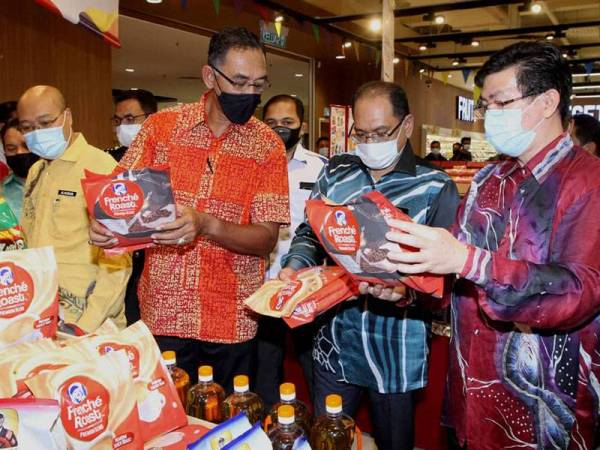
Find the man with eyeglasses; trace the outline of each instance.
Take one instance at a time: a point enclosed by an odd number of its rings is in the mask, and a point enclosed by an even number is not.
[[[600,246],[600,160],[574,144],[565,128],[572,88],[571,71],[559,48],[544,42],[521,42],[508,47],[493,55],[476,75],[476,84],[482,88],[478,115],[485,118],[486,140],[511,159],[487,166],[475,176],[469,193],[459,210],[452,234],[442,229],[413,224],[392,223],[399,231],[388,236],[391,241],[419,248],[418,253],[388,255],[398,270],[407,273],[430,272],[457,276],[452,292],[452,333],[447,405],[444,423],[457,432],[457,448],[484,449],[530,448],[547,449],[586,449],[599,448],[593,437],[598,428],[600,391],[600,260],[597,253]]]
[[[120,146],[106,150],[119,162],[139,132],[144,121],[152,114],[158,111],[157,102],[155,96],[149,91],[141,89],[131,89],[129,90],[117,91],[114,95],[114,101],[115,109],[114,114],[111,120]]]
[[[352,415],[356,412],[363,392],[367,393],[377,447],[382,450],[413,450],[413,419],[414,391],[426,386],[429,322],[428,311],[419,300],[412,302],[417,296],[403,287],[395,290],[361,284],[361,298],[346,302],[324,318],[316,337],[313,351],[314,363],[314,403],[316,416],[325,412],[325,396],[334,392],[343,395],[345,413]],[[354,95],[353,105],[354,125],[351,137],[357,144],[357,152],[333,156],[321,173],[312,194],[313,198],[325,197],[336,203],[344,204],[369,191],[379,191],[397,207],[403,209],[417,222],[445,227],[452,223],[459,198],[454,184],[445,173],[432,167],[414,155],[409,140],[414,124],[405,92],[396,84],[378,81],[362,85]],[[326,260],[326,254],[306,220],[297,230],[289,252],[282,260],[283,269],[279,278],[286,279],[295,271],[305,267],[320,265]],[[372,294],[378,295],[388,301],[373,298]]]
[[[52,86],[36,86],[27,90],[20,98],[18,104],[19,129],[23,135],[28,149],[41,158],[30,168],[25,186],[22,216],[21,220],[28,247],[53,246],[58,265],[59,295],[61,310],[65,322],[75,324],[87,332],[93,332],[109,317],[119,326],[125,327],[124,302],[125,288],[131,272],[131,257],[127,255],[109,257],[99,248],[89,244],[88,230],[90,223],[81,184],[85,171],[106,174],[112,172],[117,162],[106,153],[88,144],[82,133],[74,132],[72,113],[60,91]]]
[[[265,50],[255,35],[242,28],[232,28],[216,33],[209,43],[208,62],[202,69],[203,81],[209,89],[198,102],[161,111],[149,117],[121,162],[125,168],[162,164],[170,164],[172,183],[178,208],[178,218],[154,235],[155,247],[146,250],[145,265],[138,291],[142,318],[154,334],[161,349],[177,351],[177,362],[195,381],[200,363],[214,366],[215,380],[231,392],[233,376],[240,373],[250,374],[253,367],[255,338],[257,327],[256,317],[244,306],[243,301],[259,288],[264,281],[265,261],[277,242],[280,224],[289,223],[287,168],[284,143],[272,129],[252,116],[262,93],[269,87]],[[103,248],[114,245],[113,237],[106,229],[94,222],[90,238]]]

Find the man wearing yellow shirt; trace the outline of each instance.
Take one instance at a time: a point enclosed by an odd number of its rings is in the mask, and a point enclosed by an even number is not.
[[[107,318],[112,318],[120,326],[125,326],[124,297],[127,282],[131,272],[131,257],[127,254],[109,257],[99,248],[88,244],[89,219],[80,180],[84,175],[84,170],[105,174],[112,172],[117,162],[106,153],[88,144],[82,134],[73,132],[71,111],[66,105],[63,95],[56,88],[48,86],[36,86],[27,90],[20,99],[18,105],[19,127],[30,150],[41,158],[30,170],[26,183],[21,221],[28,247],[54,246],[59,272],[59,293],[62,314],[66,322],[75,324],[85,331],[94,331]]]

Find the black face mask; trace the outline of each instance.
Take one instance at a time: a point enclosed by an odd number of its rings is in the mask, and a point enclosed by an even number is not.
[[[261,103],[261,98],[260,94],[234,94],[223,92],[218,96],[218,100],[224,113],[228,120],[235,124],[244,124],[248,122],[252,116],[256,108]]]
[[[300,139],[300,131],[301,127],[294,129],[282,126],[278,126],[273,128],[273,129],[279,136],[285,144],[286,150],[290,150],[292,148],[297,144]]]
[[[28,174],[29,170],[34,163],[39,160],[39,156],[32,153],[25,153],[23,154],[18,154],[10,156],[6,156],[7,164],[12,170],[15,175],[22,178],[26,178]]]

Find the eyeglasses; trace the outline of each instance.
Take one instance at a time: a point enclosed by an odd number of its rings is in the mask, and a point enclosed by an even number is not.
[[[45,129],[49,128],[63,115],[65,110],[64,110],[55,117],[51,119],[43,119],[33,123],[27,122],[19,122],[18,129],[22,134],[26,134],[35,130],[40,129]]]
[[[491,102],[485,102],[479,99],[475,108],[475,115],[478,120],[484,119],[486,111],[489,109],[503,110],[506,106],[518,101],[531,97],[536,96],[540,94],[540,92],[536,92],[534,93],[515,98],[504,101],[495,100]]]
[[[111,121],[114,126],[118,126],[122,124],[124,124],[128,125],[136,123],[135,120],[141,117],[147,118],[148,114],[146,113],[133,116],[135,115],[128,114],[122,117],[115,115],[111,118]]]
[[[354,125],[352,126],[351,133],[350,137],[356,144],[363,143],[370,141],[374,143],[379,143],[384,142],[389,140],[400,127],[404,121],[402,119],[390,132],[377,132],[365,133],[361,131],[355,131],[354,129]],[[353,129],[355,133],[352,133]]]
[[[257,94],[261,94],[272,85],[267,79],[258,80],[252,83],[246,81],[242,82],[233,80],[226,75],[221,71],[213,66],[209,66],[220,75],[233,86],[236,91],[244,91],[253,88]]]

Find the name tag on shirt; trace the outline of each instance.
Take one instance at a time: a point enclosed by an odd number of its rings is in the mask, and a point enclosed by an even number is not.
[[[77,193],[74,191],[63,190],[59,190],[58,193],[58,195],[70,197],[76,197]]]
[[[299,189],[304,190],[311,190],[311,192],[315,185],[314,181],[313,183],[307,182],[300,182],[299,185]]]

